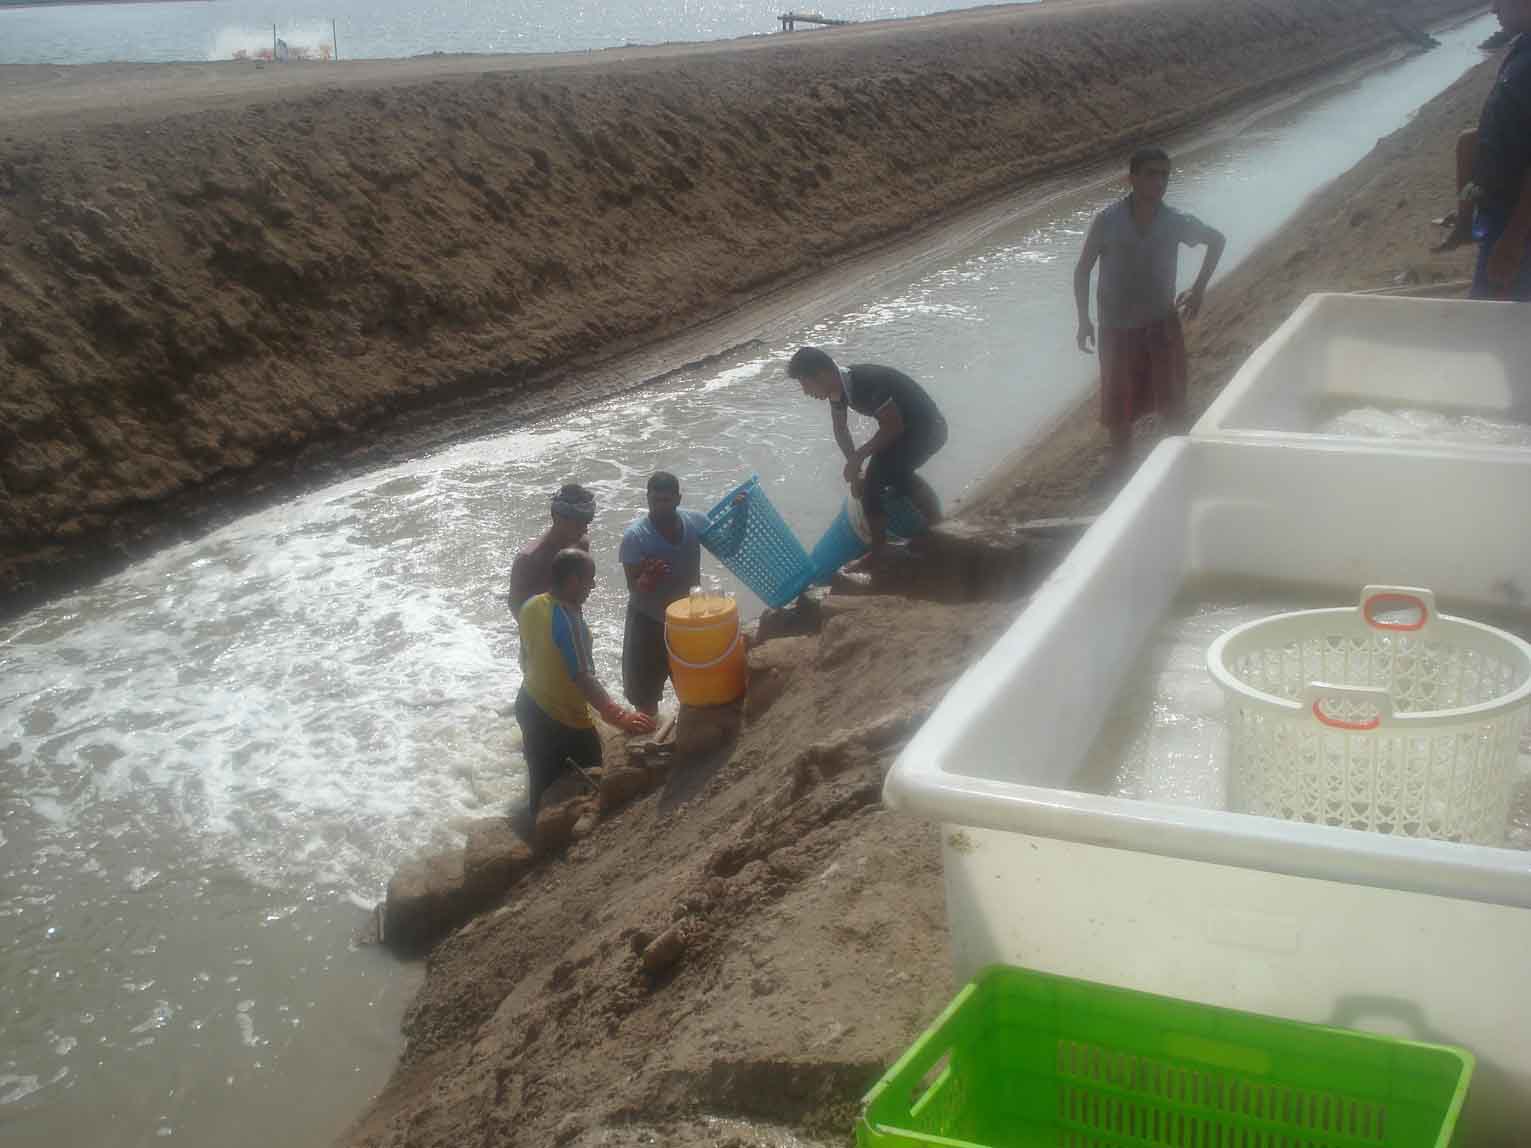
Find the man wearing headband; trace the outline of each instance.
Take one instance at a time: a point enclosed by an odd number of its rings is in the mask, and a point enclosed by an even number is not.
[[[551,504],[551,523],[541,536],[521,549],[513,561],[508,601],[512,613],[518,617],[522,608],[529,599],[552,590],[552,561],[563,549],[576,548],[589,552],[590,546],[587,529],[595,514],[595,499],[592,493],[578,484],[566,484],[553,496]]]

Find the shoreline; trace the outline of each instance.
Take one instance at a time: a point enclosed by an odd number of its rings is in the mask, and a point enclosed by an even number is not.
[[[120,6],[162,3],[211,3],[213,0],[22,0],[16,3],[9,0],[0,0],[0,11],[31,8],[50,8],[71,6]]]
[[[217,338],[257,350],[258,358],[249,362],[208,341],[214,329],[172,332],[180,347],[146,348],[140,355],[147,367],[149,350],[161,364],[166,353],[184,358],[189,349],[248,397],[225,394],[219,403],[225,408],[245,406],[266,389],[258,380],[277,370],[296,373],[308,386],[296,391],[300,378],[293,378],[290,402],[297,417],[284,416],[276,420],[257,406],[253,420],[233,422],[198,396],[183,393],[178,383],[164,398],[183,424],[188,414],[205,426],[188,439],[184,429],[154,445],[152,466],[142,467],[138,458],[114,449],[109,457],[98,458],[100,447],[90,445],[119,437],[124,426],[137,423],[154,438],[161,435],[154,410],[123,410],[119,395],[84,396],[87,406],[102,405],[105,425],[96,417],[93,427],[67,429],[55,416],[42,411],[41,426],[55,425],[63,435],[36,468],[15,478],[0,474],[13,490],[37,490],[42,496],[32,508],[0,526],[0,612],[12,614],[49,595],[94,578],[157,547],[197,532],[270,498],[321,482],[349,467],[372,465],[380,457],[418,447],[419,437],[402,446],[394,431],[403,420],[423,420],[433,425],[427,439],[443,441],[456,433],[452,428],[468,421],[511,425],[658,378],[676,366],[701,359],[718,346],[747,342],[749,337],[720,339],[697,335],[721,324],[747,332],[753,310],[800,291],[809,299],[826,294],[817,284],[826,264],[841,265],[847,260],[899,259],[914,237],[921,243],[931,233],[1002,204],[1023,186],[1031,190],[1092,165],[1113,152],[1121,140],[1097,141],[1093,135],[1047,153],[1047,160],[1034,160],[1030,153],[1008,161],[1021,166],[996,173],[987,151],[972,156],[972,174],[907,201],[908,196],[883,195],[883,211],[897,207],[893,217],[824,204],[835,215],[860,221],[849,229],[832,223],[823,252],[814,251],[812,236],[795,234],[797,250],[765,258],[778,266],[761,268],[759,256],[734,261],[738,269],[722,268],[714,278],[714,287],[735,276],[732,285],[708,295],[703,284],[657,319],[650,312],[639,322],[618,317],[616,330],[609,321],[590,331],[588,317],[566,332],[567,323],[538,337],[536,317],[514,330],[484,332],[486,354],[475,353],[456,364],[424,366],[424,378],[411,378],[405,388],[379,393],[351,357],[333,358],[334,348],[306,339],[284,351],[285,361],[272,360],[262,347],[271,326],[247,301],[250,286],[263,293],[262,280],[247,285],[236,310],[207,316],[225,332]],[[926,49],[941,52],[957,46],[950,38],[978,28],[984,35],[1013,21],[1034,33],[1058,23],[1064,30],[1047,34],[1069,36],[1088,29],[1092,15],[1102,7],[1113,10],[1110,0],[1092,0],[1082,6],[1047,11],[1047,5],[1010,9],[979,9],[899,23],[894,32],[871,24],[812,38],[813,45],[789,44],[776,56],[810,57],[808,76],[825,61],[861,60],[854,45],[870,38],[877,50],[867,64],[875,67],[887,45],[921,44],[909,39],[914,24],[939,29],[926,38]],[[1168,134],[1209,122],[1302,82],[1290,71],[1278,71],[1260,80],[1250,80],[1198,103],[1184,95],[1177,107],[1166,106],[1157,118],[1137,124],[1121,135]],[[54,207],[55,222],[67,222],[85,250],[70,250],[72,279],[104,258],[125,262],[129,275],[144,263],[142,249],[125,240],[114,254],[112,211],[89,213],[90,201],[82,199],[73,206]],[[289,194],[272,203],[272,189],[246,188],[219,172],[204,178],[203,189],[176,193],[197,197],[188,205],[198,212],[214,207],[238,226],[247,226],[250,213],[289,219],[297,205]],[[136,303],[111,290],[106,299],[92,302],[94,312],[80,318],[101,337],[119,341],[131,333],[131,347],[166,320],[135,315]],[[670,52],[638,52],[634,61],[613,58],[587,68],[545,61],[533,73],[582,76],[581,83],[604,83],[607,73],[635,65],[647,83],[658,82]],[[8,126],[15,134],[6,143],[25,147],[29,137],[59,123],[62,116],[88,136],[101,126],[68,111],[70,104],[53,93],[54,102]],[[262,253],[236,249],[229,254],[261,277],[280,276],[301,284],[308,275],[328,275],[311,261],[284,253],[276,266]],[[584,290],[577,268],[564,259],[532,253],[532,283],[542,282],[560,300]],[[1349,48],[1319,61],[1306,57],[1295,74],[1309,81],[1404,41],[1390,31],[1381,43]],[[318,105],[306,91],[243,96],[269,108],[274,98],[285,115],[312,115],[345,95],[326,96]],[[410,295],[422,291],[419,304],[436,309],[431,297],[447,289],[441,284],[420,282],[411,271],[393,290],[405,292],[405,305],[416,306]],[[684,46],[677,51],[690,57],[729,61],[739,54],[736,44]],[[379,364],[373,378],[403,369],[419,355],[402,345],[397,358]],[[402,344],[423,337],[436,344],[428,309],[420,319],[426,326],[398,331]],[[412,89],[392,81],[379,84],[370,100],[408,98]],[[94,113],[118,116],[120,122],[139,122],[148,111],[114,106]],[[230,112],[204,112],[186,122],[195,128],[211,127]],[[519,344],[529,355],[508,367],[498,362],[505,347]],[[748,245],[758,254],[776,248],[769,227]],[[1429,6],[1438,12],[1464,13],[1480,6],[1439,1]],[[25,227],[30,221],[12,214],[8,222],[0,197],[0,241],[9,223]],[[23,342],[23,350],[37,362],[47,362],[50,350]],[[956,74],[953,83],[978,83],[986,74],[975,66],[973,74]],[[749,196],[772,196],[753,174]],[[747,58],[760,59],[757,49],[769,45],[746,41]],[[49,493],[54,474],[67,482],[56,494]],[[573,375],[588,372],[572,391],[565,388]],[[71,455],[79,461],[73,469],[61,469],[62,460]],[[151,110],[158,117],[174,107],[174,101]],[[191,321],[183,312],[171,323],[191,327]],[[80,478],[80,465],[104,474]],[[974,133],[985,137],[987,124],[974,121]],[[527,328],[545,350],[527,345]],[[6,107],[6,86],[0,78],[0,107]],[[270,431],[250,428],[249,421],[269,423]],[[576,169],[592,157],[570,156]],[[655,256],[670,260],[680,253],[661,250]],[[680,332],[681,354],[668,342]],[[787,218],[787,227],[800,229],[804,221]],[[1010,114],[1002,101],[991,114]],[[703,210],[716,213],[718,205],[702,202]],[[618,231],[616,243],[635,243]],[[69,377],[81,378],[80,367],[71,367]],[[0,292],[0,318],[5,314],[5,297]],[[625,75],[611,82],[625,85],[632,78]],[[60,315],[50,315],[50,326],[59,326]],[[353,96],[375,89],[362,84]],[[551,280],[538,266],[554,268]],[[166,289],[151,283],[148,295]],[[66,508],[63,521],[51,507]],[[725,171],[738,161],[721,159]],[[474,278],[494,268],[474,269]],[[340,251],[341,258],[354,258],[354,252]],[[271,235],[270,222],[257,223]],[[93,250],[103,244],[109,249],[97,255]],[[482,305],[464,300],[477,313]],[[208,177],[216,191],[208,198]],[[1029,103],[1018,114],[1030,117]],[[542,194],[529,186],[523,195]],[[695,199],[695,195],[682,192],[677,198]],[[544,314],[548,309],[539,302],[534,308]],[[1329,10],[1316,2],[1314,12]],[[28,324],[12,323],[12,331]],[[609,219],[609,207],[599,211]]]
[[[939,828],[890,813],[880,803],[882,775],[930,706],[1026,604],[1024,598],[951,605],[905,598],[830,596],[809,633],[769,638],[751,653],[751,695],[739,741],[720,755],[675,765],[659,791],[603,813],[591,833],[519,879],[495,908],[438,944],[405,1025],[406,1048],[387,1088],[340,1142],[348,1148],[397,1148],[460,1143],[470,1136],[587,1148],[662,1143],[683,1147],[845,1144],[860,1096],[951,997]],[[1432,255],[1432,220],[1453,202],[1451,155],[1456,132],[1473,121],[1496,72],[1492,59],[1474,68],[1341,177],[1316,192],[1292,222],[1212,288],[1191,342],[1194,409],[1202,409],[1240,361],[1311,291],[1455,285],[1472,261],[1471,249]],[[1000,472],[966,524],[1001,546],[1023,515],[1089,511],[1104,442],[1085,407],[1021,467]],[[1049,550],[1029,574],[1041,578],[1060,554]],[[1138,435],[1141,454],[1157,435]]]

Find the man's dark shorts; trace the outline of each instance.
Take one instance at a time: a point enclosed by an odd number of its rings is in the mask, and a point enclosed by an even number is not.
[[[543,794],[568,767],[567,762],[571,759],[582,768],[589,770],[601,766],[601,746],[598,734],[593,728],[577,728],[564,725],[545,713],[523,688],[518,691],[515,702],[515,714],[522,733],[522,748],[528,767],[528,795],[532,814],[536,814]]]
[[[625,623],[622,663],[624,693],[629,703],[635,707],[650,712],[657,708],[669,675],[669,665],[663,624],[629,606]]]
[[[909,497],[915,472],[932,458],[947,442],[948,430],[945,419],[937,419],[906,432],[888,448],[873,455],[867,467],[861,505],[868,516],[881,514],[885,491],[889,489],[902,496]]]

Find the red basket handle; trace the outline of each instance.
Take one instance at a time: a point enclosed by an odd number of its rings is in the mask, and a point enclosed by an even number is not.
[[[1435,617],[1435,597],[1432,591],[1423,588],[1385,585],[1369,585],[1362,589],[1360,604],[1362,619],[1372,628],[1386,632],[1413,633],[1424,630]],[[1418,612],[1417,620],[1408,622],[1395,622],[1378,619],[1377,614],[1383,609],[1412,608]]]
[[[1378,729],[1395,714],[1392,698],[1386,689],[1377,687],[1359,687],[1313,682],[1306,689],[1304,698],[1315,720],[1328,727],[1345,732],[1368,732]],[[1335,717],[1325,712],[1324,702],[1338,700],[1367,704],[1377,709],[1377,716],[1363,721],[1352,721]]]

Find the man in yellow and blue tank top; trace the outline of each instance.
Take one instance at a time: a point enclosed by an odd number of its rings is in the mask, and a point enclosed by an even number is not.
[[[551,567],[552,591],[532,597],[522,606],[519,617],[523,681],[515,702],[515,714],[523,736],[523,751],[528,767],[528,797],[534,817],[543,794],[571,762],[587,770],[601,764],[601,749],[590,710],[627,733],[651,733],[655,723],[647,716],[614,703],[595,675],[591,639],[582,608],[595,584],[595,564],[584,550],[567,549],[556,554]]]

